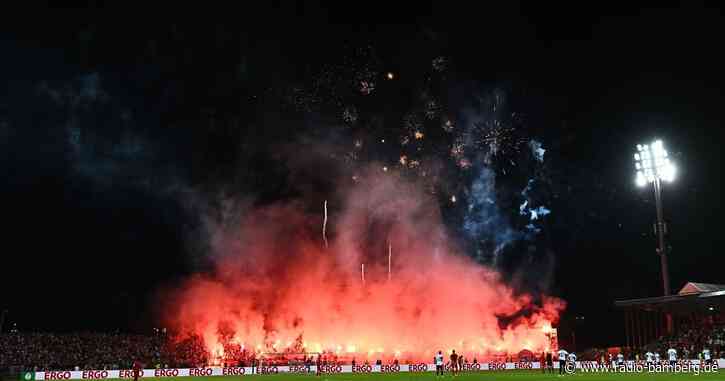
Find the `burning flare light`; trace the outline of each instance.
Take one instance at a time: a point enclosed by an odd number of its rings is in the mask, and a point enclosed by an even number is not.
[[[214,273],[193,277],[170,295],[165,320],[179,332],[195,333],[201,337],[210,353],[220,353],[229,343],[261,353],[278,352],[328,352],[356,358],[360,361],[397,358],[401,361],[429,361],[434,351],[454,349],[468,358],[484,359],[487,355],[547,350],[549,344],[547,332],[565,306],[556,298],[519,294],[503,283],[497,271],[478,264],[448,244],[436,202],[411,184],[371,169],[365,177],[365,186],[353,186],[337,199],[345,203],[335,214],[335,231],[328,231],[329,247],[320,241],[319,226],[322,216],[306,214],[299,205],[285,204],[242,212],[241,224],[231,229],[210,225],[211,241],[217,265]],[[365,265],[365,282],[361,281],[360,268]],[[389,241],[395,246],[395,256],[391,256]]]

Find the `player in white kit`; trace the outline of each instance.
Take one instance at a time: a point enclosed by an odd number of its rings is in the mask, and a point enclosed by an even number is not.
[[[439,377],[443,377],[444,375],[444,359],[443,355],[441,351],[440,351],[435,355],[434,360],[434,361],[436,368],[436,376]]]
[[[704,348],[702,352],[702,356],[704,360],[705,364],[709,365],[712,364],[712,360],[710,350],[706,348]]]
[[[565,373],[566,362],[568,354],[567,350],[561,349],[558,351],[559,369],[559,374],[562,375]]]
[[[676,364],[677,360],[677,351],[673,348],[671,348],[667,350],[668,359],[671,366],[673,366]]]

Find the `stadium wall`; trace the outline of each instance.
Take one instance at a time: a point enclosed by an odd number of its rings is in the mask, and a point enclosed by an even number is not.
[[[179,377],[212,376],[238,376],[258,374],[291,373],[316,373],[316,366],[307,367],[303,365],[295,366],[241,367],[231,367],[223,368],[219,367],[168,369],[144,369],[139,377],[148,378]],[[133,370],[123,369],[125,370],[100,370],[68,371],[26,372],[23,378],[27,381],[39,380],[116,379],[124,379],[133,378]],[[405,365],[359,365],[354,367],[350,365],[326,365],[321,368],[322,373],[372,373],[429,372],[435,371],[435,364],[407,364]],[[494,371],[524,369],[528,370],[535,369],[541,369],[540,362],[503,363],[491,362],[493,363],[465,364],[463,371]],[[725,360],[721,359],[716,361],[719,368],[725,367]],[[693,365],[698,365],[700,360],[688,360]],[[554,362],[554,367],[558,369],[558,362]],[[578,369],[582,362],[577,362]]]
[[[300,365],[294,366],[233,367],[229,368],[214,367],[204,368],[158,369],[144,369],[139,377],[148,378],[210,376],[237,376],[257,374],[284,373],[315,373],[317,370],[315,365],[308,367]],[[123,369],[125,370],[96,370],[74,371],[54,371],[29,373],[24,379],[47,380],[106,379],[116,379],[133,378],[133,370]],[[416,364],[404,365],[358,365],[354,367],[350,365],[325,365],[320,369],[324,373],[389,373],[412,372],[430,372],[435,371],[435,364]],[[520,363],[493,363],[465,364],[463,371],[478,371],[516,369],[540,369],[538,362],[524,362]]]

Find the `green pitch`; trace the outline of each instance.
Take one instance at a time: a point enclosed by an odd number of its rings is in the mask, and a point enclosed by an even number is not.
[[[280,381],[311,381],[315,380],[324,381],[366,381],[370,380],[391,381],[471,381],[475,380],[496,381],[533,381],[538,380],[547,381],[562,381],[566,380],[577,381],[617,381],[621,380],[644,381],[676,381],[699,380],[725,380],[725,369],[723,373],[677,374],[652,373],[602,374],[576,374],[560,376],[556,374],[544,374],[539,371],[497,371],[461,374],[455,377],[448,375],[438,379],[434,373],[407,373],[385,374],[376,373],[370,374],[333,374],[321,376],[285,373],[273,375],[198,377],[163,378],[164,381]]]

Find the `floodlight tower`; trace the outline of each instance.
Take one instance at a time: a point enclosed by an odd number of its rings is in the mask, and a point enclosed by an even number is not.
[[[671,295],[670,289],[667,256],[664,236],[666,229],[663,217],[662,199],[661,194],[662,180],[669,182],[673,181],[675,176],[676,168],[669,160],[667,151],[664,148],[661,140],[657,140],[648,145],[637,144],[637,153],[634,153],[636,173],[636,182],[638,186],[642,187],[651,182],[654,187],[656,206],[657,220],[655,228],[658,241],[657,253],[660,255],[662,276],[665,296]]]

